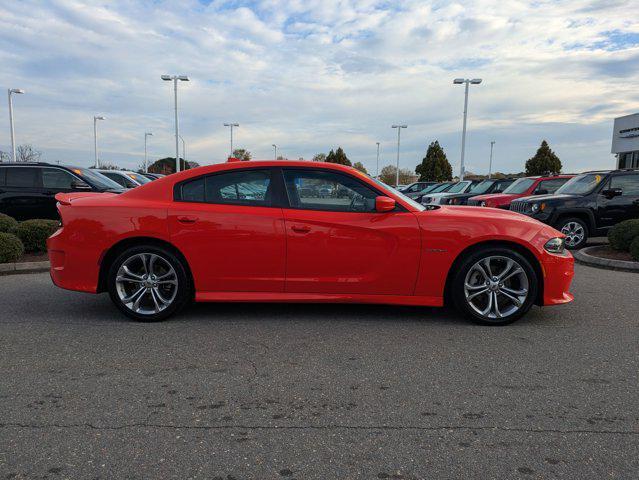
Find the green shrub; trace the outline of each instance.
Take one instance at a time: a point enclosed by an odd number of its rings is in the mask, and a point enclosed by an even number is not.
[[[18,222],[13,218],[7,215],[0,213],[0,232],[9,233],[14,232],[16,227],[18,226]]]
[[[632,242],[631,243],[629,249],[629,251],[631,255],[634,260],[639,261],[639,236],[636,236]]]
[[[16,262],[24,253],[24,247],[19,238],[15,235],[10,233],[0,232],[0,263]]]
[[[639,234],[639,219],[631,219],[619,223],[613,227],[611,229],[608,234],[610,245],[613,249],[623,251],[628,251],[630,244]]]
[[[54,220],[36,219],[20,222],[15,232],[24,245],[25,251],[30,252],[42,252],[46,251],[46,239],[54,233],[58,227],[58,221]]]

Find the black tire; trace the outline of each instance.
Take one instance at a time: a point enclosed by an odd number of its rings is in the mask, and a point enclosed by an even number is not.
[[[126,249],[112,263],[109,268],[107,280],[107,286],[110,297],[117,308],[128,317],[141,322],[156,322],[164,320],[177,312],[192,300],[192,288],[193,290],[191,279],[181,259],[168,249],[154,245],[141,245]],[[160,311],[152,312],[143,311],[137,312],[133,310],[122,301],[120,294],[123,290],[122,281],[118,288],[117,275],[124,263],[138,256],[155,256],[159,258],[173,269],[177,285],[173,296],[173,290],[170,291],[172,299],[170,303]],[[156,298],[149,293],[145,293],[149,297],[143,300],[150,303],[150,308],[154,308],[151,299],[158,305]],[[130,288],[143,288],[139,281],[135,281]],[[167,266],[162,262],[160,266]]]
[[[571,217],[569,218],[562,218],[556,223],[555,228],[567,236],[565,245],[567,249],[573,250],[581,248],[586,245],[589,235],[588,224],[580,218]],[[578,225],[581,230],[572,228],[573,225]],[[579,238],[578,232],[583,232],[583,238]],[[575,230],[575,234],[568,233]]]
[[[525,315],[533,305],[538,293],[538,277],[529,260],[515,250],[504,247],[492,247],[488,246],[473,251],[464,258],[459,266],[451,284],[451,297],[457,310],[476,323],[484,325],[498,326],[510,324]],[[492,259],[493,267],[506,266],[509,260],[520,266],[523,271],[515,276],[508,278],[508,270],[504,275],[506,279],[503,284],[498,282],[485,287],[488,291],[482,294],[478,294],[474,304],[485,300],[486,304],[498,297],[496,311],[502,314],[501,309],[505,315],[491,317],[492,311],[488,315],[483,315],[473,307],[467,297],[466,280],[469,275],[473,278],[476,274],[477,285],[471,288],[476,289],[484,289],[483,280],[474,266],[488,258]],[[511,309],[517,306],[503,291],[504,286],[510,293],[516,280],[520,292],[525,287],[528,293],[524,301],[519,297],[514,297],[521,303],[515,311],[509,313],[509,309],[504,309],[504,304],[512,304]],[[490,288],[498,289],[493,298],[487,298],[492,294]],[[480,290],[470,290],[475,293]],[[513,266],[511,271],[517,270]],[[502,301],[502,308],[498,306]]]

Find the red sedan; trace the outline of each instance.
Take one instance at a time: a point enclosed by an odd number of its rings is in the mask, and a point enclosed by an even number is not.
[[[423,206],[352,168],[334,164],[287,161],[248,162],[211,165],[165,177],[118,195],[86,193],[57,194],[62,227],[47,241],[53,282],[61,288],[93,293],[108,292],[115,305],[127,316],[144,322],[166,319],[192,300],[205,302],[338,302],[433,306],[452,303],[473,320],[487,324],[506,324],[520,317],[535,305],[565,304],[574,298],[568,291],[573,275],[573,257],[564,249],[563,235],[546,225],[514,212],[467,207]]]
[[[546,177],[524,177],[520,178],[514,182],[502,193],[489,194],[474,196],[468,200],[468,205],[498,208],[509,209],[511,202],[515,199],[533,195],[545,195],[553,193],[575,175],[557,175]]]

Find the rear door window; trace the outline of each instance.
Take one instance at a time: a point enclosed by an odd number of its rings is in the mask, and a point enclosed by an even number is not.
[[[6,187],[29,188],[38,188],[38,169],[31,167],[11,167],[7,168],[6,179]]]

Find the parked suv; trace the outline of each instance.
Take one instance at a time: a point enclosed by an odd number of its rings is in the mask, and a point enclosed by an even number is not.
[[[88,169],[43,163],[2,163],[0,167],[0,212],[21,220],[37,218],[58,219],[55,194],[81,191],[94,192],[115,192],[119,193],[123,191],[119,185],[96,172]]]
[[[527,177],[519,178],[514,182],[500,194],[478,195],[468,200],[468,205],[473,206],[478,206],[509,209],[511,203],[514,199],[534,195],[539,195],[552,194],[565,183],[575,175],[555,175],[557,176],[535,177]]]
[[[420,201],[423,205],[432,204],[447,204],[446,200],[450,195],[466,193],[470,192],[474,186],[480,182],[476,180],[464,180],[454,184],[445,190],[440,192],[429,192],[421,197]]]
[[[480,195],[495,193],[501,193],[513,183],[517,179],[511,178],[505,178],[501,179],[486,179],[473,186],[471,190],[465,193],[452,194],[452,193],[441,200],[441,204],[456,205],[467,205],[470,198]]]
[[[130,171],[116,170],[101,169],[97,171],[102,175],[105,176],[120,185],[120,188],[128,189],[137,187],[146,183],[152,182],[149,178],[135,172]]]
[[[574,177],[560,188],[555,194],[521,198],[512,202],[510,210],[522,213],[552,226],[566,235],[566,246],[572,249],[581,248],[586,242],[588,237],[606,233],[609,228],[622,221],[639,217],[639,169],[590,172]]]

